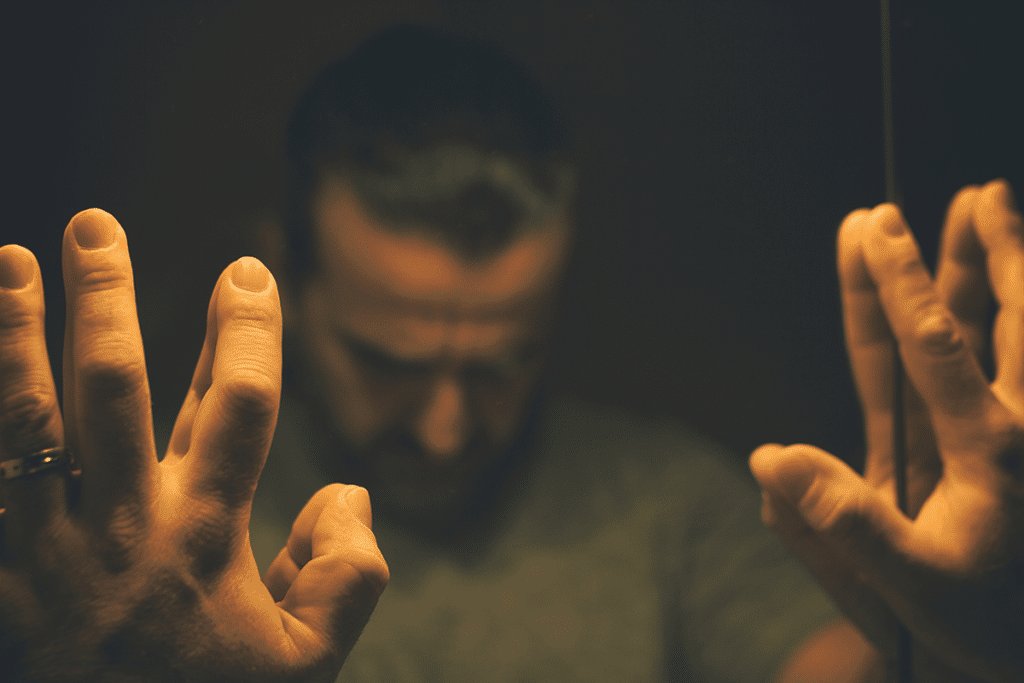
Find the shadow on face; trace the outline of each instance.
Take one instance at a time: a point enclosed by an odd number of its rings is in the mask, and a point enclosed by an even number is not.
[[[352,460],[375,487],[374,494],[384,505],[409,512],[426,512],[463,500],[475,483],[498,463],[517,439],[540,378],[557,287],[571,239],[570,222],[561,214],[522,227],[507,245],[480,258],[468,258],[444,244],[424,226],[388,224],[371,214],[342,176],[326,174],[313,201],[313,222],[318,268],[295,293],[294,314],[289,317],[300,346],[308,398],[317,403],[345,452],[337,457]]]

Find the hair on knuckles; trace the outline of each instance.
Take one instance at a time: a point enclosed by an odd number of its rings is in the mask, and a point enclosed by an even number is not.
[[[401,25],[375,36],[345,59],[326,67],[300,99],[289,125],[288,152],[292,180],[286,218],[290,275],[299,281],[316,267],[311,230],[311,201],[324,173],[337,173],[349,182],[365,207],[394,229],[415,222],[457,252],[470,259],[491,255],[509,243],[521,227],[571,202],[575,180],[566,128],[546,97],[524,68],[491,46],[419,27]]]

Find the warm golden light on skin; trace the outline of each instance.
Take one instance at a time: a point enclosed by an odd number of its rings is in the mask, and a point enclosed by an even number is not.
[[[495,257],[471,264],[414,225],[400,232],[386,231],[378,220],[365,212],[347,184],[337,176],[327,175],[314,202],[314,221],[325,229],[320,232],[321,253],[333,256],[320,266],[326,277],[339,285],[337,308],[362,338],[377,342],[403,357],[430,359],[446,354],[456,358],[480,356],[505,351],[501,344],[516,341],[524,318],[545,312],[567,251],[570,236],[562,217],[553,217],[549,223],[536,226]]]
[[[336,431],[357,451],[354,455],[377,473],[403,507],[430,506],[437,496],[471,486],[476,475],[502,456],[517,433],[538,376],[555,294],[571,240],[570,224],[562,216],[528,227],[506,248],[490,257],[469,261],[420,228],[404,226],[397,230],[368,213],[343,179],[328,174],[314,198],[313,211],[318,267],[299,292],[297,324],[315,385],[315,398],[327,411]],[[412,438],[419,450],[416,456],[394,436],[404,434]]]

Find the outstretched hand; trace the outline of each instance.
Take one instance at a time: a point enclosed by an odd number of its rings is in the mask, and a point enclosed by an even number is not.
[[[890,204],[851,213],[839,229],[838,256],[848,350],[864,414],[868,450],[863,478],[835,457],[811,446],[762,446],[751,456],[751,467],[765,494],[764,518],[804,562],[862,631],[888,656],[894,655],[896,619],[902,621],[913,635],[917,680],[1024,681],[1024,229],[1007,183],[995,180],[982,188],[965,188],[953,200],[946,219],[939,268],[932,279],[899,210]],[[904,399],[908,469],[908,516],[897,508],[892,452],[894,337],[908,377]],[[987,312],[991,295],[999,309],[990,331]],[[995,366],[994,380],[982,370],[990,362]]]
[[[281,378],[281,317],[275,280],[256,259],[237,260],[219,278],[210,303],[205,344],[166,456],[158,461],[154,445],[148,383],[135,306],[132,271],[124,232],[111,215],[92,209],[74,216],[64,235],[63,262],[67,299],[63,416],[57,400],[45,347],[41,274],[31,252],[13,245],[0,248],[0,462],[11,463],[45,449],[68,447],[76,464],[0,480],[0,645],[0,672],[11,681],[333,681],[388,581],[388,571],[371,531],[370,501],[364,489],[336,484],[321,490],[300,514],[288,543],[263,585],[250,549],[247,530],[250,504],[275,426]]]

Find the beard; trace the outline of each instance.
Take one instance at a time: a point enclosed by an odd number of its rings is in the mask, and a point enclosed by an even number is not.
[[[541,392],[537,391],[527,404],[519,424],[511,437],[503,441],[496,441],[480,431],[474,433],[457,457],[441,462],[430,458],[410,431],[398,428],[379,434],[367,445],[360,447],[345,438],[340,429],[334,428],[326,440],[328,446],[317,465],[333,480],[362,485],[370,492],[375,518],[387,521],[439,540],[449,539],[485,529],[503,509],[532,462],[533,447],[542,412]],[[320,424],[332,424],[321,419]]]
[[[516,426],[509,437],[498,440],[479,428],[475,430],[458,456],[442,462],[430,457],[407,428],[396,426],[378,433],[367,443],[356,443],[348,437],[321,393],[330,390],[316,381],[318,375],[286,337],[284,385],[305,407],[324,450],[309,455],[312,463],[332,481],[359,484],[370,492],[375,520],[383,520],[434,538],[439,541],[464,536],[465,532],[484,529],[503,508],[531,463],[546,393],[541,382],[535,383],[529,391]]]
[[[356,459],[382,508],[406,515],[421,514],[431,516],[448,509],[462,507],[466,499],[483,476],[508,454],[510,443],[497,443],[481,434],[474,434],[457,456],[444,462],[439,462],[429,457],[412,434],[403,429],[397,429],[380,435],[367,447],[355,451],[349,444],[348,457]]]

